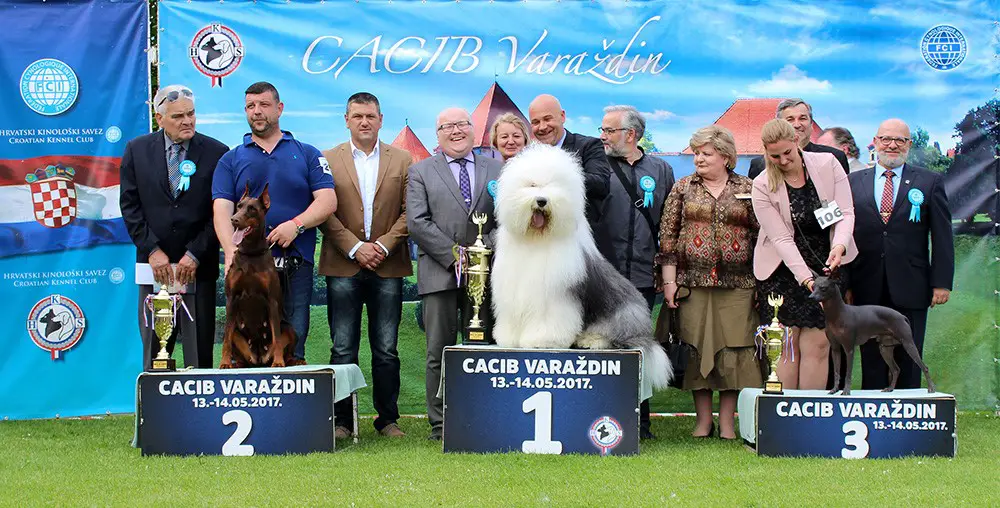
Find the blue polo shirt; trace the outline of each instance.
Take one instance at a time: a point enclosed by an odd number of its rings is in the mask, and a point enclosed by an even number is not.
[[[294,139],[290,132],[283,131],[283,136],[269,154],[253,141],[251,134],[246,134],[242,144],[230,150],[219,161],[213,177],[212,194],[213,199],[226,199],[235,203],[240,199],[249,181],[251,195],[258,196],[263,190],[264,184],[268,182],[271,205],[266,217],[267,227],[274,227],[299,215],[313,202],[313,192],[319,189],[334,189],[334,183],[328,163],[317,148]],[[313,264],[316,239],[316,228],[310,228],[296,238],[292,245],[308,263]],[[282,254],[279,246],[272,251],[276,255]],[[295,250],[289,249],[293,255]]]

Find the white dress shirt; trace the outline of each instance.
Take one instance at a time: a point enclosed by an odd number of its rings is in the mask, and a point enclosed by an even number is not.
[[[350,144],[354,164],[357,174],[364,210],[364,226],[365,240],[370,240],[373,217],[373,206],[378,178],[378,172],[380,157],[379,141],[377,139],[372,154],[367,154],[362,150],[356,147],[351,139]],[[354,259],[356,252],[362,245],[364,241],[359,241],[349,253],[349,258]],[[377,241],[375,243],[379,245],[388,256],[388,251],[384,245]]]

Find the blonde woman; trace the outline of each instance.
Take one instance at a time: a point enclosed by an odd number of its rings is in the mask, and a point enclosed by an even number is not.
[[[761,131],[765,154],[765,171],[753,180],[753,207],[760,225],[760,234],[754,252],[754,273],[758,281],[758,301],[764,303],[770,294],[784,296],[784,302],[777,317],[785,325],[791,327],[792,349],[783,354],[784,359],[778,363],[778,375],[787,389],[824,389],[827,383],[829,346],[825,333],[825,316],[819,303],[809,298],[815,273],[825,274],[854,259],[857,251],[853,243],[854,215],[853,199],[847,176],[833,154],[804,152],[799,147],[793,127],[784,119],[775,119],[766,123]],[[828,206],[835,206],[841,211],[839,222],[821,224],[813,212]],[[766,323],[772,319],[773,311],[766,303],[758,306],[761,320]]]
[[[693,347],[683,381],[683,388],[692,391],[697,417],[692,437],[711,437],[715,427],[712,416],[713,391],[719,391],[719,438],[736,439],[735,414],[738,393],[741,388],[763,386],[761,364],[755,353],[753,338],[759,320],[754,309],[755,280],[752,269],[752,253],[758,226],[750,201],[751,179],[733,172],[737,159],[733,136],[725,127],[709,126],[694,132],[689,144],[694,153],[695,174],[681,179],[673,187],[667,198],[661,222],[659,263],[666,306],[678,309],[680,337]],[[679,285],[690,289],[690,295],[679,305],[676,299]]]
[[[522,119],[513,113],[507,112],[497,117],[491,127],[490,134],[491,145],[500,152],[504,162],[516,155],[525,147],[529,139],[527,126]]]

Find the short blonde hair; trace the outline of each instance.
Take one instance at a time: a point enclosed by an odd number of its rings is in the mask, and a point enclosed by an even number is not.
[[[761,133],[762,145],[766,146],[783,140],[790,141],[798,148],[795,131],[791,124],[785,120],[780,118],[769,120],[763,127]],[[780,169],[773,165],[765,150],[764,157],[770,192],[775,192],[782,183],[783,177]]]
[[[514,125],[520,129],[527,144],[530,139],[527,126],[520,117],[511,112],[506,112],[497,117],[496,118],[490,129],[490,140],[492,148],[497,148],[498,128],[500,124],[506,123]]]
[[[689,147],[693,150],[707,144],[711,144],[717,152],[727,159],[726,169],[731,172],[735,169],[737,162],[737,152],[734,138],[731,132],[726,128],[716,125],[711,125],[699,129],[693,134],[689,142]]]

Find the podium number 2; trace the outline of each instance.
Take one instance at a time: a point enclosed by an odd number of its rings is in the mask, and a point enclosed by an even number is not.
[[[534,439],[522,441],[522,451],[526,453],[549,454],[562,454],[562,442],[551,440],[552,412],[552,393],[543,391],[535,394],[522,402],[522,412],[527,413],[535,412],[534,425]]]
[[[236,422],[236,427],[234,432],[226,442],[222,445],[222,456],[250,456],[254,455],[254,445],[242,444],[252,430],[252,419],[250,414],[242,410],[230,410],[223,414],[222,419],[222,423],[227,426]]]
[[[867,441],[868,433],[868,428],[866,424],[859,421],[848,421],[843,424],[842,429],[845,434],[844,440],[846,447],[842,448],[842,458],[864,458],[868,456],[869,452],[869,445]]]

